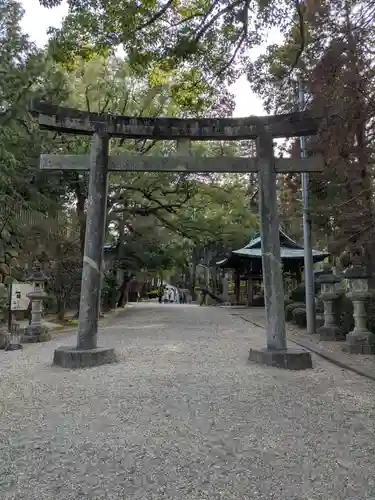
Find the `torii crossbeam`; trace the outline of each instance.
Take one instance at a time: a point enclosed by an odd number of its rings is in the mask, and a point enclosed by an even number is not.
[[[108,181],[108,171],[167,172],[259,172],[260,213],[262,248],[262,258],[267,324],[267,345],[265,349],[250,349],[249,360],[291,369],[311,368],[311,355],[306,352],[295,352],[287,349],[285,327],[283,282],[280,256],[279,223],[277,210],[276,177],[277,172],[306,172],[321,171],[324,167],[322,158],[316,157],[298,160],[294,159],[274,159],[273,138],[311,135],[316,134],[323,118],[308,112],[262,117],[213,119],[140,118],[97,114],[42,104],[36,104],[31,112],[37,117],[41,128],[66,133],[92,135],[91,155],[41,155],[40,168],[51,170],[90,170],[87,218],[82,278],[77,347],[62,347],[55,350],[54,363],[62,366],[73,367],[89,366],[114,361],[115,357],[114,350],[97,348],[97,338],[101,277],[102,256],[105,230]],[[189,155],[191,140],[240,140],[255,139],[257,143],[257,158],[224,157],[210,158],[194,158]],[[168,157],[138,156],[123,154],[109,157],[109,141],[111,137],[134,138],[177,141],[177,155]]]

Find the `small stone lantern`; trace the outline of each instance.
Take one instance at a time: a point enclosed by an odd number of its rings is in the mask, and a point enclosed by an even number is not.
[[[321,284],[321,292],[319,297],[322,301],[324,306],[324,325],[318,328],[317,332],[321,341],[326,341],[337,340],[343,337],[342,331],[335,322],[335,318],[333,310],[333,302],[341,295],[337,285],[341,282],[340,278],[333,274],[332,270],[329,264],[325,264],[323,268],[323,274],[318,278],[317,282]]]
[[[367,329],[367,323],[366,303],[370,294],[368,290],[368,275],[364,266],[362,265],[360,256],[356,255],[352,258],[353,265],[346,271],[345,275],[349,283],[349,291],[346,296],[353,302],[354,329],[346,335],[346,345],[343,350],[353,353],[375,354],[375,335]]]
[[[42,325],[42,308],[43,300],[47,298],[48,296],[44,289],[44,284],[47,278],[42,271],[39,262],[35,262],[35,264],[30,275],[27,276],[25,280],[33,285],[33,290],[26,295],[31,300],[31,323],[24,330],[21,340],[23,342],[35,343],[50,340],[50,335],[46,326]]]

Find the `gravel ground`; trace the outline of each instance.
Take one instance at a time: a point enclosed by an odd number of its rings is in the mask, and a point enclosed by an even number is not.
[[[141,304],[129,312],[117,316],[116,323],[102,329],[101,344],[114,345],[120,354],[120,363],[81,371],[69,371],[50,366],[53,350],[59,344],[73,344],[75,339],[66,335],[46,344],[28,346],[21,352],[0,352],[0,498],[21,500],[118,499],[169,499],[346,500],[375,499],[375,383],[316,358],[314,371],[292,372],[248,364],[246,360],[250,345],[264,345],[264,332],[230,315],[225,309],[175,305]]]

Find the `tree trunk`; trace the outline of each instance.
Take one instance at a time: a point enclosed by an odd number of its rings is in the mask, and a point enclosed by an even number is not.
[[[196,299],[196,294],[195,290],[196,284],[197,270],[197,266],[199,262],[199,250],[196,248],[194,248],[192,254],[192,263],[191,282],[191,286],[190,291],[192,296],[192,300],[195,301]]]
[[[133,276],[129,276],[124,273],[123,281],[120,287],[119,292],[120,290],[120,295],[117,303],[117,307],[124,307],[128,301],[128,296],[129,288],[132,277]]]
[[[57,297],[57,319],[60,321],[64,321],[66,309],[66,301],[64,297]]]
[[[195,290],[196,284],[196,265],[193,264],[192,275],[190,292],[191,292],[193,302],[194,301],[196,300],[196,294]]]

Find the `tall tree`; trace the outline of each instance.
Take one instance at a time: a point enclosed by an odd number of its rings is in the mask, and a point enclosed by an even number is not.
[[[59,73],[47,65],[43,52],[39,51],[22,31],[20,25],[23,12],[18,2],[11,0],[1,0],[0,5],[0,172],[0,200],[3,208],[0,215],[0,261],[5,262],[8,255],[14,256],[21,248],[25,233],[30,225],[41,220],[42,214],[57,210],[60,191],[57,185],[52,184],[37,170],[39,153],[43,140],[28,113],[28,104],[33,95],[49,98],[56,94],[60,86]]]
[[[319,110],[330,107],[338,118],[328,128],[324,123],[317,139],[307,141],[308,152],[322,152],[325,158],[326,168],[322,174],[311,176],[310,189],[312,196],[312,211],[315,236],[323,243],[327,243],[336,254],[352,244],[362,246],[370,268],[374,268],[371,258],[374,222],[373,213],[373,168],[374,80],[372,48],[375,32],[370,16],[372,9],[371,2],[365,1],[334,0],[302,3],[286,34],[284,43],[280,46],[274,45],[249,68],[254,90],[264,99],[268,110],[289,111],[296,107],[296,94],[290,76],[300,76],[307,84],[307,106]],[[298,192],[299,180],[297,176],[287,176],[284,180],[284,190],[288,195],[288,207],[284,215],[296,213],[300,203]],[[295,143],[292,149],[293,154],[301,153]]]

